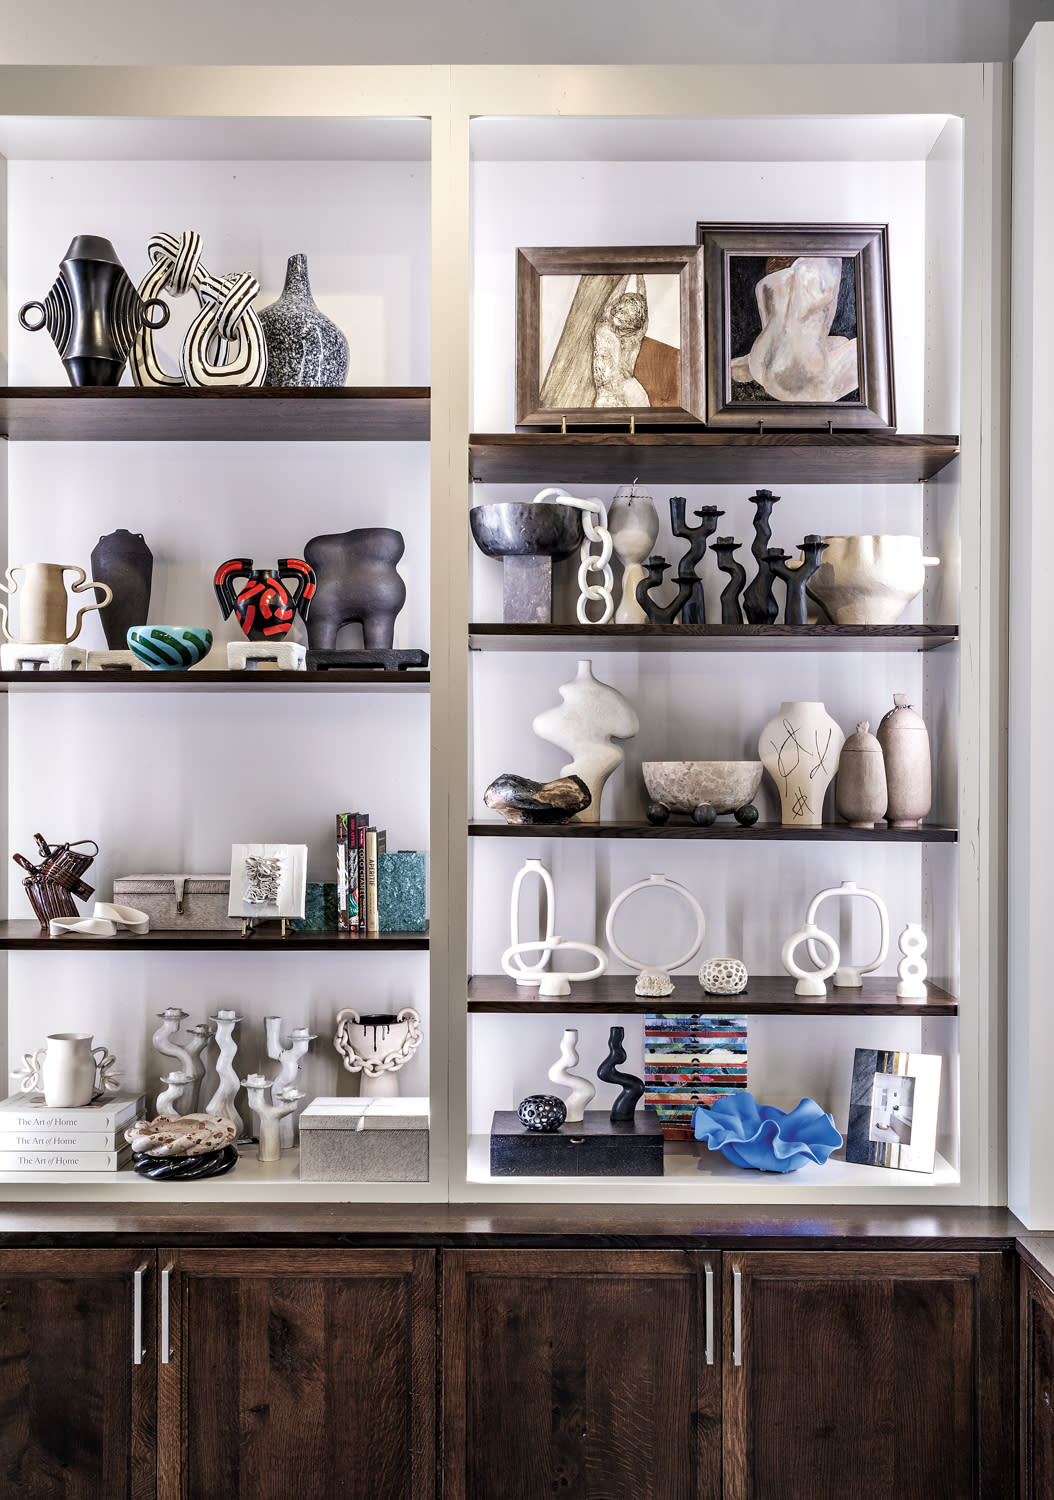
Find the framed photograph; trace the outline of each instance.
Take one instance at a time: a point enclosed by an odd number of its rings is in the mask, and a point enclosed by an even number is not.
[[[520,248],[517,253],[516,412],[517,426],[561,425],[561,418],[578,425],[629,425],[631,416],[639,426],[697,423],[701,420],[704,380],[701,312],[702,250],[696,246],[633,248]]]
[[[719,428],[758,428],[759,421],[774,428],[896,429],[886,225],[699,225],[696,237],[704,252],[706,340],[706,423]]]
[[[269,843],[232,844],[229,916],[262,920],[303,918],[305,914],[307,863],[307,846]]]
[[[942,1058],[938,1055],[859,1049],[855,1052],[846,1143],[846,1162],[931,1173],[934,1169]]]

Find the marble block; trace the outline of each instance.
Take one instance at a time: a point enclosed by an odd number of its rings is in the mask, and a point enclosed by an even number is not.
[[[429,1100],[423,1097],[367,1098],[315,1098],[300,1117],[301,1181],[428,1181],[429,1168]]]
[[[248,640],[227,643],[227,660],[228,670],[256,670],[260,664],[278,670],[305,670],[306,648],[294,642],[253,642]]]
[[[337,917],[337,888],[335,882],[308,882],[306,886],[304,918],[293,918],[292,925],[295,930],[321,931],[336,931],[338,926]]]
[[[426,862],[424,853],[407,851],[381,852],[378,856],[378,905],[379,927],[381,931],[425,932],[426,928]]]
[[[33,644],[10,642],[0,646],[0,669],[6,672],[27,671],[73,671],[85,669],[86,649],[79,646],[47,643]]]

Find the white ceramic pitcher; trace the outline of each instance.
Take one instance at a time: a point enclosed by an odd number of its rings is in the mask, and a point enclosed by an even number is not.
[[[41,1048],[31,1059],[44,1094],[45,1102],[49,1107],[68,1108],[86,1105],[96,1093],[110,1085],[105,1076],[116,1060],[102,1044],[92,1049],[92,1035],[85,1033],[60,1033],[47,1036],[45,1048]]]
[[[11,564],[6,571],[6,583],[0,582],[0,589],[11,595],[20,595],[19,634],[14,636],[8,628],[8,607],[0,602],[0,625],[7,640],[22,644],[69,644],[79,635],[83,614],[107,606],[114,595],[109,585],[87,581],[85,570],[73,565],[35,562],[24,564]],[[63,574],[68,571],[79,576],[69,587],[72,594],[96,589],[106,597],[78,609],[71,634],[67,635],[67,592]],[[12,575],[19,571],[26,575],[20,585]]]

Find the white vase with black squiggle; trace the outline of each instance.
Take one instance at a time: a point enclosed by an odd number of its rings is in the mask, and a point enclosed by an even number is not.
[[[320,311],[312,297],[306,255],[299,253],[289,257],[283,293],[275,302],[259,311],[268,355],[266,382],[270,386],[331,387],[344,386],[348,364],[348,343],[341,329]]]

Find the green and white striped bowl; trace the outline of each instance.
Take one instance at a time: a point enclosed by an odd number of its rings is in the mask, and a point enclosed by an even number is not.
[[[136,626],[127,631],[127,645],[138,659],[151,668],[161,670],[186,670],[200,662],[210,651],[213,639],[211,630],[203,627],[163,626]]]

